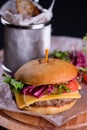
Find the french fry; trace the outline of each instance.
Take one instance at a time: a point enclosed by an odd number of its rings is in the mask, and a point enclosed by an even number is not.
[[[36,7],[33,2],[32,2],[28,0],[16,0],[16,4],[17,10],[19,14],[31,16],[35,16],[41,13],[41,10]]]

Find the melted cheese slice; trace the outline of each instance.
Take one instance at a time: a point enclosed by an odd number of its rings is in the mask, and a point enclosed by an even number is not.
[[[76,92],[68,93],[61,94],[57,94],[53,95],[55,94],[51,95],[53,94],[49,95],[45,95],[39,98],[33,97],[35,96],[25,95],[26,102],[25,103],[24,96],[23,94],[15,93],[16,101],[19,108],[21,109],[36,102],[41,101],[51,100],[56,99],[69,98],[80,98],[81,96],[77,90]]]

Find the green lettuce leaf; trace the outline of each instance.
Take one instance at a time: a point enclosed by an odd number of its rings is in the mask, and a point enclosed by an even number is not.
[[[4,82],[8,84],[12,90],[14,93],[14,91],[19,92],[21,91],[24,86],[25,85],[21,82],[17,81],[11,77],[5,74],[1,75],[4,77]]]
[[[70,52],[64,51],[66,52],[58,51],[55,50],[51,55],[51,57],[60,59],[64,60],[68,62],[70,62],[69,53]]]

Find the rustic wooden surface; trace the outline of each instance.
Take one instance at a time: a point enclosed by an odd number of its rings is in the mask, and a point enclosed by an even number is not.
[[[19,130],[17,129],[24,130],[76,130],[74,129],[79,130],[87,130],[87,113],[82,114],[77,117],[72,119],[65,124],[61,126],[57,127],[53,125],[47,121],[39,117],[32,116],[20,113],[19,115],[19,113],[11,112],[3,110],[1,110],[0,113],[0,125],[11,130]]]
[[[57,127],[53,125],[44,119],[43,119],[39,117],[32,116],[20,113],[11,112],[3,110],[0,110],[0,126],[4,126],[2,127],[12,130],[19,130],[17,129],[24,130],[76,130],[74,129],[79,130],[87,130],[87,113],[82,114],[77,117],[72,119],[65,124],[61,126]],[[3,59],[3,50],[1,50],[0,53],[0,58],[2,57]],[[57,37],[54,37],[52,40],[54,41],[55,39],[55,43],[57,41]]]

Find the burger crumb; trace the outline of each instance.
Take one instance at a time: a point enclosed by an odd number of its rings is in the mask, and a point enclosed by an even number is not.
[[[38,60],[41,65],[41,59]]]

